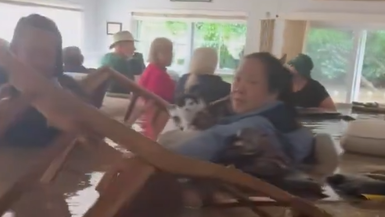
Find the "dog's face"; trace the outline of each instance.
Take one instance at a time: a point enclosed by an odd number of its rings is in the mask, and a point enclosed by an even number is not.
[[[206,108],[206,105],[204,101],[200,98],[192,95],[188,95],[186,94],[177,99],[176,104],[178,108],[179,112],[181,116],[186,118],[191,121],[195,114],[202,110]]]
[[[198,113],[206,108],[206,103],[200,98],[193,95],[190,95],[186,94],[177,98],[176,103],[176,104],[171,106],[168,110],[170,115],[174,121],[175,124],[182,130],[183,130],[189,127],[192,123],[194,119],[197,114]]]

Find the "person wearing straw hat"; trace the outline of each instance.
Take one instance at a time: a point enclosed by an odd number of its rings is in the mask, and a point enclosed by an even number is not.
[[[129,78],[135,81],[135,77],[141,74],[143,70],[144,63],[140,63],[140,58],[133,58],[135,50],[135,40],[132,34],[128,31],[122,31],[113,35],[113,40],[109,48],[113,50],[113,51],[104,55],[101,61],[101,66],[108,66],[119,72]],[[114,82],[112,82],[109,88],[109,92],[122,94],[126,94],[130,93],[126,89],[121,87]],[[135,55],[138,56],[138,54]]]

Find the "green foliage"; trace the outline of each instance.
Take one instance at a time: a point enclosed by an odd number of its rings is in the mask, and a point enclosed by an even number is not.
[[[188,29],[188,24],[186,22],[176,21],[166,21],[166,23],[165,24],[167,29],[175,36],[179,36],[185,34],[187,27]]]
[[[247,29],[245,24],[227,23],[213,23],[199,22],[195,24],[196,42],[197,47],[212,47],[219,50],[219,64],[220,68],[234,69],[238,66],[239,60],[242,55],[244,48],[245,38]],[[235,42],[239,42],[243,43],[234,46]]]
[[[352,51],[353,45],[353,36],[352,32],[346,31],[335,30],[325,29],[311,29],[308,34],[306,46],[306,53],[310,55],[313,60],[315,67],[312,73],[317,79],[324,80],[329,80],[333,79],[340,80],[335,78],[340,78],[345,76],[349,62],[350,55]]]
[[[384,86],[385,82],[385,31],[369,31],[367,35],[367,41],[365,49],[365,53],[362,73],[364,77],[378,87],[379,85]]]
[[[330,83],[338,83],[345,79],[347,70],[349,70],[350,64],[354,64],[350,59],[353,51],[354,41],[353,31],[349,31],[328,29],[311,29],[308,34],[306,44],[306,53],[310,55],[314,61],[315,67],[313,71],[313,75],[317,79],[325,81],[326,80]],[[365,79],[375,85],[375,86],[385,84],[385,31],[368,31],[365,49],[363,64],[362,74]]]
[[[232,69],[236,68],[239,62],[239,58],[243,55],[244,46],[246,35],[247,29],[245,24],[218,23],[197,22],[195,25],[195,34],[194,41],[195,47],[211,47],[219,51],[219,64],[220,68],[225,68]],[[188,23],[176,21],[167,21],[166,26],[171,33],[176,36],[185,33],[187,24]]]

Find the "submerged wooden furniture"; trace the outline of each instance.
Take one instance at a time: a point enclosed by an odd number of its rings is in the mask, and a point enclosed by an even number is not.
[[[115,180],[113,184],[108,186],[95,205],[89,210],[85,216],[98,217],[109,217],[126,216],[122,211],[127,210],[133,214],[128,216],[133,216],[141,210],[138,206],[145,204],[145,195],[151,187],[156,186],[157,180],[162,180],[166,183],[170,183],[177,177],[186,177],[204,182],[211,182],[217,185],[224,185],[256,192],[273,199],[266,205],[273,206],[281,205],[290,207],[301,216],[323,217],[330,216],[307,201],[289,194],[260,180],[236,170],[217,165],[188,158],[171,152],[120,123],[107,117],[95,108],[86,104],[71,94],[56,87],[40,74],[19,61],[4,48],[0,48],[0,65],[6,68],[12,85],[20,91],[54,126],[64,131],[79,135],[106,137],[123,146],[136,155],[131,159],[127,160],[125,169]],[[18,185],[8,189],[7,194],[0,196],[0,201],[3,207],[9,206],[8,199],[21,191]],[[154,207],[146,207],[150,210]],[[175,191],[179,191],[176,186]]]
[[[58,136],[46,150],[39,154],[38,161],[34,163],[35,169],[23,176],[18,182],[13,185],[17,192],[13,193],[6,190],[0,193],[0,211],[1,215],[6,212],[10,205],[18,200],[23,192],[28,190],[39,182],[45,184],[50,183],[56,176],[62,167],[67,157],[76,145],[79,144],[76,134],[63,132],[58,135]],[[2,98],[0,102],[0,137],[2,137],[4,132],[16,121],[20,118],[21,114],[29,108],[29,99],[22,96],[21,97],[9,98]],[[99,108],[103,99],[99,96],[104,95],[105,85],[98,79],[94,79],[100,76],[93,76],[101,73],[96,69],[96,73],[89,76],[81,82],[81,86],[90,98],[90,103]]]

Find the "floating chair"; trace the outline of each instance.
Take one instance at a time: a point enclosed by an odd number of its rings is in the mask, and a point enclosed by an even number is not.
[[[16,59],[5,48],[0,48],[0,65],[6,67],[10,82],[25,98],[49,120],[50,124],[71,135],[78,135],[102,137],[108,138],[132,152],[134,156],[123,160],[121,170],[111,183],[107,185],[97,201],[84,216],[93,217],[145,216],[140,214],[145,210],[157,210],[157,205],[171,197],[175,204],[168,209],[169,214],[152,213],[153,216],[177,216],[183,203],[177,201],[182,190],[176,178],[187,178],[216,186],[222,187],[230,194],[237,198],[239,202],[243,202],[261,216],[269,216],[268,214],[260,210],[260,206],[283,206],[290,207],[297,216],[326,217],[331,216],[306,200],[296,197],[260,180],[235,169],[227,168],[222,166],[185,157],[174,153],[165,149],[155,142],[145,137],[133,130],[101,113],[97,108],[90,106],[71,94],[55,86],[40,74]],[[9,188],[0,194],[0,215],[4,213],[17,198],[26,190],[36,185],[47,163],[58,156],[57,146],[52,146],[49,150],[45,151],[46,157],[42,157],[41,162],[36,168]],[[252,201],[242,192],[246,190],[269,199],[261,201]],[[157,105],[157,97],[149,94],[141,89],[134,89],[138,87],[131,82],[131,87],[133,91],[152,99]],[[99,74],[119,78],[120,75],[111,70]],[[152,200],[155,191],[163,194],[158,196],[159,201]]]

